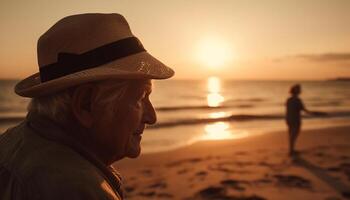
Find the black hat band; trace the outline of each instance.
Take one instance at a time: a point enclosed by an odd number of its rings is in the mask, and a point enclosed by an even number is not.
[[[97,67],[115,60],[145,51],[146,51],[140,41],[135,37],[130,37],[118,41],[107,44],[89,51],[85,52],[81,54],[65,53],[63,52],[58,54],[57,62],[39,68],[40,74],[41,82],[45,82],[70,74],[84,70]]]

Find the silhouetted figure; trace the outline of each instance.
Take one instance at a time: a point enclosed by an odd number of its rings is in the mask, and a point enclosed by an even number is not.
[[[292,86],[290,90],[291,95],[292,96],[287,99],[286,106],[286,121],[288,126],[289,138],[289,155],[291,156],[295,154],[295,143],[300,131],[302,122],[301,119],[301,111],[304,111],[310,114],[312,114],[313,113],[306,109],[302,101],[299,97],[299,95],[301,92],[301,87],[299,84],[295,84],[297,85]]]

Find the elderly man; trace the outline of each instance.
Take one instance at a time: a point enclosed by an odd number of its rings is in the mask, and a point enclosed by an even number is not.
[[[140,140],[146,124],[152,124],[156,122],[156,114],[149,98],[152,86],[151,79],[165,79],[173,76],[174,71],[166,66],[146,52],[139,40],[131,32],[129,26],[124,17],[118,14],[83,14],[66,17],[59,21],[40,37],[38,41],[38,54],[39,72],[23,80],[16,85],[15,92],[21,96],[32,98],[28,110],[28,115],[22,123],[8,130],[0,136],[0,199],[54,200],[71,199],[123,199],[120,177],[110,165],[114,162],[126,157],[136,158],[140,153]]]

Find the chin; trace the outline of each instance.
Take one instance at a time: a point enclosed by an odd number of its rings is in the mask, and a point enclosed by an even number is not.
[[[130,149],[127,155],[128,158],[136,158],[140,155],[141,151],[141,148],[139,147],[140,148],[136,148]]]

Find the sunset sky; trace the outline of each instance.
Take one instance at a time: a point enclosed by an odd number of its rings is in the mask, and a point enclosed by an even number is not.
[[[1,26],[0,37],[0,78],[23,78],[37,71],[36,50],[37,38],[58,20],[65,16],[74,14],[91,12],[112,13],[119,13],[125,16],[129,23],[134,34],[141,40],[148,51],[176,71],[175,79],[199,79],[214,75],[226,79],[271,79],[275,80],[296,79],[322,79],[350,76],[350,0],[344,0],[289,0],[241,0],[220,0],[214,1],[196,0],[178,0],[174,1],[166,0],[129,1],[111,0],[62,0],[58,1],[36,0],[29,1],[23,0],[1,0],[0,5],[0,22]]]

